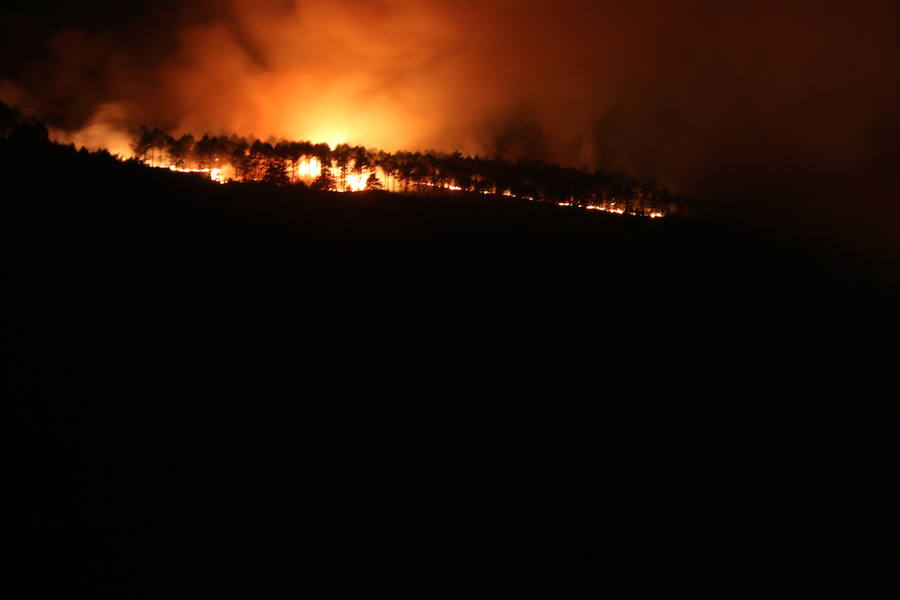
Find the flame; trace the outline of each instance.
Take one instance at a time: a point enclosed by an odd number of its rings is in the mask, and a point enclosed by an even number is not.
[[[178,167],[172,163],[168,168],[171,171],[181,173],[195,173],[208,174],[210,179],[219,183],[224,183],[228,180],[224,175],[224,169],[220,168],[190,168]]]
[[[626,213],[625,208],[617,208],[616,203],[612,203],[609,205],[605,205],[587,204],[584,208],[588,210],[595,210],[609,213],[614,214],[622,215]],[[635,212],[630,214],[636,214]]]
[[[342,169],[333,162],[327,169],[335,184],[335,190],[342,192],[359,192],[367,189],[369,177],[373,174],[388,185],[396,185],[394,178],[379,168],[372,169],[364,168],[348,172],[347,168]],[[571,200],[555,202],[558,207],[573,207],[619,215],[643,216],[652,219],[658,219],[667,216],[664,212],[657,210],[646,212],[635,210],[629,211],[616,201],[600,203],[579,204]],[[308,184],[320,177],[325,168],[317,157],[305,157],[296,164],[296,177]],[[212,181],[223,183],[234,179],[225,175],[225,170],[231,167],[199,168],[179,167],[171,163],[167,168],[173,172],[207,174]],[[507,189],[502,191],[494,190],[480,190],[481,195],[497,195],[534,201],[534,197],[517,195]],[[453,191],[465,191],[461,186],[450,182],[439,183],[421,182],[422,186]]]
[[[585,209],[606,212],[608,213],[621,215],[628,214],[634,216],[644,216],[653,219],[662,218],[666,216],[664,212],[658,210],[645,213],[634,211],[627,212],[625,208],[617,206],[617,202],[612,202],[608,204],[588,204],[584,206]],[[571,206],[571,203],[558,203],[562,206]]]
[[[362,169],[358,172],[345,173],[333,163],[328,168],[329,173],[338,186],[338,191],[362,191],[366,189],[369,176],[374,172],[369,169]],[[296,172],[297,178],[308,184],[312,182],[322,174],[323,170],[323,166],[320,160],[314,157],[306,157],[300,160],[296,168]]]
[[[312,180],[320,176],[322,169],[321,162],[316,158],[303,158],[298,165],[298,175],[301,179]]]
[[[326,165],[317,156],[301,156],[291,167],[287,177],[290,182],[302,182],[309,185],[318,179],[326,170],[331,180],[330,189],[339,192],[358,192],[367,190],[370,176],[376,176],[384,189],[393,192],[420,189],[425,187],[457,192],[466,192],[535,201],[539,199],[533,196],[517,194],[507,188],[480,189],[476,186],[462,187],[453,179],[438,181],[411,181],[400,178],[379,166],[371,167],[349,163],[339,167],[335,160]],[[157,152],[146,155],[142,160],[148,166],[165,168],[173,172],[206,175],[211,180],[221,184],[231,181],[243,181],[246,176],[240,175],[232,164],[214,159],[218,166],[212,167],[201,166],[193,159],[193,166],[179,166],[169,161],[164,152]],[[659,219],[667,216],[666,212],[657,208],[649,209],[645,206],[630,208],[619,200],[608,200],[601,202],[584,202],[571,198],[554,202],[557,206],[603,212],[619,215],[625,214],[653,219]],[[127,158],[123,151],[119,158]],[[258,178],[258,174],[248,177]]]
[[[430,187],[435,188],[444,189],[452,191],[461,191],[464,189],[459,186],[447,183],[441,184],[437,184],[429,182],[425,182],[424,184],[426,187]]]
[[[346,186],[347,191],[361,191],[366,189],[367,185],[368,174],[364,171],[360,174],[351,174],[346,177]]]

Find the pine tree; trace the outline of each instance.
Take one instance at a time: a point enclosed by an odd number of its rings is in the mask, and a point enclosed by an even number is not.
[[[320,174],[310,185],[310,189],[317,191],[334,191],[336,188],[336,182],[329,168],[323,167]]]
[[[381,180],[377,176],[375,172],[372,172],[368,177],[366,183],[366,190],[383,190],[384,186]]]

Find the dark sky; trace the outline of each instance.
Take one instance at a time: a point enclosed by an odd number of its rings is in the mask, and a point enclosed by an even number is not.
[[[180,130],[226,132],[354,142],[391,149],[430,148],[540,158],[572,165],[623,171],[699,197],[706,212],[719,211],[850,242],[890,243],[900,233],[900,151],[900,10],[895,0],[760,0],[750,3],[704,0],[553,0],[254,0],[135,3],[92,0],[85,2],[12,2],[3,6],[3,34],[11,49],[1,57],[0,96],[66,129],[104,132],[145,122]]]

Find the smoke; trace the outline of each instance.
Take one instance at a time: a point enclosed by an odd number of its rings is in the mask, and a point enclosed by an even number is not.
[[[140,9],[140,18],[127,12],[97,25],[90,18],[51,33],[40,57],[12,70],[0,90],[74,139],[96,142],[143,122],[181,132],[231,133],[362,144],[387,149],[433,149],[546,160],[630,174],[702,198],[705,207],[789,222],[843,223],[851,213],[861,226],[893,234],[898,218],[896,165],[900,96],[897,72],[899,16],[892,0],[759,2],[739,4],[707,0],[552,1],[534,0],[195,0]]]

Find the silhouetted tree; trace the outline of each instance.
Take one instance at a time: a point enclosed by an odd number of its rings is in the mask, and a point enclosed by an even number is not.
[[[14,108],[0,102],[0,136],[6,137],[11,134],[14,129],[22,122],[23,116],[21,112]]]
[[[317,191],[334,191],[337,184],[329,168],[324,168],[324,166],[320,174],[310,185],[310,189]]]
[[[49,140],[49,133],[46,127],[41,123],[31,118],[27,118],[17,125],[10,135],[10,140],[15,144],[26,146],[34,146],[47,143]]]
[[[383,190],[384,187],[381,181],[373,171],[368,177],[366,183],[366,189],[371,190]]]
[[[249,147],[247,142],[243,140],[234,144],[230,158],[230,163],[233,169],[236,180],[245,180],[249,178],[251,174],[251,163],[248,154]]]
[[[179,138],[169,145],[168,153],[171,158],[173,163],[176,167],[183,168],[186,161],[193,151],[195,143],[193,136],[188,134]]]
[[[512,163],[499,157],[491,159],[432,151],[423,153],[402,151],[390,153],[342,143],[331,150],[329,145],[271,139],[265,142],[258,139],[247,140],[234,135],[217,137],[205,135],[198,141],[187,135],[174,139],[157,128],[141,127],[135,134],[133,145],[136,154],[144,163],[166,166],[171,162],[180,167],[188,163],[204,168],[231,165],[236,181],[264,181],[280,184],[297,182],[298,167],[302,160],[318,160],[322,172],[311,185],[313,189],[343,191],[349,190],[348,176],[365,177],[367,189],[388,189],[392,191],[425,191],[457,186],[466,192],[509,195],[525,199],[552,202],[569,202],[577,206],[598,205],[606,209],[640,215],[675,212],[684,202],[658,186],[639,183],[621,174],[562,167],[537,161]],[[19,118],[13,109],[0,107],[0,127]]]

